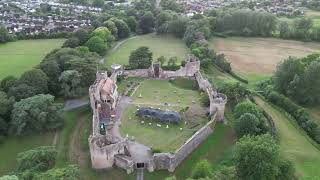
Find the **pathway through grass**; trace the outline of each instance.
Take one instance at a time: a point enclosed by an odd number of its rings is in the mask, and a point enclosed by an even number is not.
[[[303,179],[320,179],[320,172],[318,168],[320,167],[320,151],[310,143],[310,139],[305,135],[304,136],[303,132],[296,128],[284,114],[278,110],[274,108],[259,97],[254,97],[259,106],[263,108],[273,119],[275,123],[279,137],[280,141],[281,152],[294,163],[298,174]]]

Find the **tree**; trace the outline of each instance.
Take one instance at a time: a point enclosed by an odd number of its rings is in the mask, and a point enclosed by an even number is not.
[[[68,64],[70,66],[68,70],[74,70],[78,72],[81,76],[81,80],[80,83],[82,87],[88,87],[95,81],[96,77],[96,72],[97,62],[95,57],[91,57],[89,56],[84,58],[74,59],[70,60]]]
[[[6,76],[6,77],[2,79],[0,85],[0,90],[1,88],[4,92],[8,92],[10,88],[14,86],[16,84],[17,80],[17,78],[13,76]]]
[[[22,75],[19,81],[19,83],[23,83],[30,86],[34,88],[36,94],[47,93],[48,91],[48,78],[47,76],[42,70],[38,69],[33,69],[28,71],[23,74]]]
[[[40,64],[40,68],[47,76],[49,78],[48,83],[48,88],[50,93],[56,95],[60,90],[61,89],[60,86],[58,79],[61,73],[61,70],[57,61],[51,60],[53,61],[42,61]]]
[[[50,146],[41,146],[36,148],[19,153],[17,157],[18,165],[18,166],[17,170],[21,172],[28,170],[31,171],[39,172],[43,172],[48,170],[52,168],[55,164],[56,156],[57,156],[57,152],[54,147]]]
[[[294,34],[295,38],[302,39],[309,39],[310,35],[310,31],[313,26],[313,22],[311,18],[299,18],[294,21],[293,26]]]
[[[21,101],[19,100],[23,99],[36,95],[36,91],[35,88],[32,87],[26,84],[22,83],[23,84],[18,84],[10,88],[8,92],[8,95],[11,96],[15,97],[16,102],[17,101]]]
[[[247,90],[245,86],[244,86],[238,82],[236,83],[224,83],[219,89],[219,91],[225,94],[228,98],[228,102],[230,102],[234,104],[237,104],[243,100],[249,95],[249,91]]]
[[[67,39],[64,43],[62,47],[65,47],[74,48],[80,45],[80,40],[79,39],[75,37],[70,37],[72,38]]]
[[[22,136],[20,135],[30,134],[36,132],[42,132],[50,130],[54,130],[59,128],[63,126],[62,108],[62,104],[54,104],[54,96],[41,94],[31,97],[27,98],[15,103],[14,106],[11,117],[11,124],[12,132],[17,135]]]
[[[165,178],[165,180],[176,180],[176,177],[175,176],[172,176]]]
[[[104,40],[99,37],[95,36],[92,37],[87,41],[85,45],[88,47],[91,52],[95,52],[101,55],[104,55],[106,52],[107,46],[105,44]]]
[[[118,31],[117,27],[113,21],[109,20],[108,20],[103,23],[105,27],[106,27],[110,30],[112,35],[117,39],[118,35]]]
[[[162,67],[166,61],[166,58],[164,56],[161,56],[157,59],[158,63],[159,61]]]
[[[5,92],[1,91],[0,92],[0,117],[2,117],[6,119],[9,119],[10,117],[11,112],[13,107],[13,105],[15,102],[15,101],[14,97],[9,97]]]
[[[234,166],[229,167],[225,166],[222,167],[218,170],[214,172],[213,177],[212,179],[215,180],[237,180],[236,171]]]
[[[128,25],[122,20],[120,20],[116,18],[114,18],[110,19],[114,22],[118,30],[118,38],[122,39],[123,38],[129,37],[130,31]]]
[[[169,58],[168,62],[168,66],[177,66],[177,63],[178,59],[175,55],[174,57]]]
[[[74,70],[69,70],[62,72],[60,78],[59,76],[59,81],[61,84],[62,89],[61,94],[63,94],[64,97],[68,98],[75,97],[79,95],[81,76],[78,71]]]
[[[276,179],[279,173],[278,161],[280,156],[279,145],[276,144],[271,135],[265,134],[266,135],[254,136],[245,136],[239,140],[236,144],[235,153],[235,163],[237,175],[239,179],[249,180],[264,179]]]
[[[304,97],[305,100],[303,101],[300,100],[300,102],[308,104],[320,104],[320,61],[318,62],[312,62],[308,67],[306,70],[305,74],[304,72],[303,84],[300,88],[305,90]],[[293,97],[295,96],[290,96]]]
[[[102,39],[102,41],[103,39],[106,44],[107,42],[107,47],[110,47],[112,42],[113,42],[114,38],[111,34],[111,33],[108,28],[104,27],[100,27],[98,28],[97,28],[92,32],[93,36],[96,36]]]
[[[176,37],[181,38],[183,37],[186,31],[187,25],[188,20],[189,22],[188,18],[179,16],[176,16],[173,20],[169,22],[168,29],[169,27],[169,32],[175,35]]]
[[[132,52],[131,53],[129,59],[129,63],[130,67],[135,69],[142,68],[149,68],[151,66],[152,60],[152,52],[148,49],[150,48],[146,47],[142,46]]]
[[[196,179],[210,177],[208,178],[212,177],[212,170],[211,166],[207,160],[202,160],[197,163],[192,171],[192,178]]]
[[[76,31],[75,32],[73,36],[77,38],[79,41],[79,45],[83,45],[86,41],[87,42],[90,36],[88,31],[84,29],[81,28]]]
[[[296,75],[300,76],[302,75],[304,71],[304,67],[302,63],[296,59],[289,57],[289,58],[285,60],[277,66],[275,73],[273,77],[274,84],[277,91],[286,95],[288,94],[288,88]]]
[[[157,34],[161,34],[168,33],[169,31],[169,23],[172,19],[173,17],[171,13],[166,11],[162,11],[157,15],[156,19],[155,26]]]
[[[9,34],[8,31],[5,26],[1,25],[0,26],[0,43],[3,43],[14,40],[14,37]]]
[[[129,27],[131,32],[136,32],[138,24],[138,23],[135,17],[133,16],[129,16],[126,20],[126,22],[128,26]]]
[[[57,168],[51,169],[46,172],[38,174],[35,175],[34,180],[45,180],[43,179],[50,180],[58,180],[56,179],[63,180],[76,180],[81,179],[80,176],[80,172],[79,168],[75,165],[69,165],[69,166],[62,168]]]
[[[256,105],[249,101],[244,101],[236,105],[235,109],[234,110],[235,118],[239,118],[246,113],[249,113],[254,115],[258,118],[260,119],[262,117],[262,113],[261,111]]]
[[[245,135],[255,135],[259,134],[260,131],[258,127],[259,123],[259,119],[254,115],[249,113],[244,113],[246,114],[241,115],[239,119],[236,120],[234,125],[235,131],[237,135],[238,138],[240,138]]]
[[[155,26],[155,20],[154,16],[152,12],[149,11],[145,13],[141,18],[139,22],[139,27],[140,29],[142,34],[146,34],[152,32],[153,32],[153,30]]]
[[[291,34],[289,24],[286,22],[284,21],[279,24],[280,38],[286,39],[290,37],[290,32]]]

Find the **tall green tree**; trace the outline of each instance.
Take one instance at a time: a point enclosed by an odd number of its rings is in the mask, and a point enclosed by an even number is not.
[[[235,158],[236,170],[238,178],[242,180],[270,179],[270,180],[274,179],[278,176],[279,172],[278,161],[280,157],[279,145],[276,144],[271,135],[267,134],[266,135],[256,136],[245,136],[238,141],[236,145],[235,152]]]
[[[60,128],[63,124],[62,109],[62,104],[54,104],[54,96],[41,94],[29,98],[23,99],[15,103],[14,106],[11,117],[11,128],[13,133],[20,136],[22,135],[34,133],[39,132],[43,132]]]
[[[81,76],[78,71],[74,70],[68,70],[63,72],[62,71],[60,78],[59,76],[59,81],[61,84],[62,89],[61,93],[64,97],[69,98],[75,97],[79,95],[80,91],[80,88]]]
[[[30,86],[34,88],[36,94],[47,93],[48,91],[48,78],[46,74],[43,71],[39,69],[32,69],[22,74],[21,78],[19,79],[19,83],[23,83]]]
[[[139,48],[131,52],[130,56],[129,57],[129,63],[130,67],[135,69],[144,68],[149,68],[151,66],[152,60],[152,52],[148,49],[150,48],[146,47],[142,46],[144,47],[139,47]]]
[[[69,165],[63,168],[55,168],[51,169],[46,172],[38,174],[35,175],[34,180],[45,180],[43,179],[50,180],[58,180],[56,179],[63,180],[77,180],[81,179],[80,172],[80,168],[75,165]]]
[[[139,27],[141,31],[142,34],[150,33],[154,31],[153,30],[155,26],[155,18],[152,12],[149,11],[145,13],[141,18],[139,22]]]
[[[19,153],[17,157],[18,165],[17,171],[21,172],[26,171],[26,170],[38,172],[43,172],[48,170],[52,168],[55,164],[57,153],[57,152],[54,147],[50,146],[41,146],[36,148]]]
[[[88,47],[91,52],[95,52],[101,55],[104,55],[106,53],[107,47],[104,41],[104,40],[97,36],[94,36],[92,37],[87,41],[85,45]]]
[[[205,178],[210,177],[208,178],[212,177],[213,173],[212,172],[212,168],[210,164],[207,160],[202,160],[197,163],[192,171],[192,173],[191,177],[195,179]]]

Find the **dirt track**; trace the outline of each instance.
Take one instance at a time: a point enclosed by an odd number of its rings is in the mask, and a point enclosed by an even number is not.
[[[232,63],[232,68],[237,72],[248,74],[248,73],[263,74],[272,74],[275,69],[277,64],[290,56],[298,57],[302,57],[312,53],[320,50],[320,43],[307,43],[295,41],[270,38],[247,38],[233,37],[231,38],[216,38],[211,42],[210,46],[218,52],[225,54],[228,61]]]

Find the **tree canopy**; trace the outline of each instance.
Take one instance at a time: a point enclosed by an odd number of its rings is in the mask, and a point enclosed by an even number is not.
[[[152,60],[152,53],[149,49],[148,47],[139,47],[139,48],[131,52],[129,59],[129,64],[131,68],[138,69],[149,68],[151,66]]]

